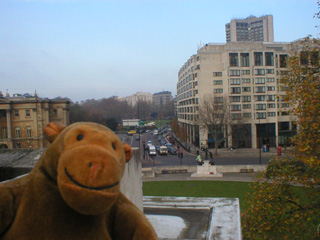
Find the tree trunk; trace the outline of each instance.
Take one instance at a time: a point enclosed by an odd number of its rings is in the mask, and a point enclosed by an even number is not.
[[[215,142],[215,150],[214,155],[217,156],[218,154],[218,145],[216,139]]]

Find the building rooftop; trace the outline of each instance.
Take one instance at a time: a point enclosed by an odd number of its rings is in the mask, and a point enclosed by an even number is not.
[[[167,94],[171,94],[171,92],[170,91],[161,91],[163,92],[159,92],[152,94],[155,95]]]
[[[58,97],[52,99],[46,98],[42,98],[38,96],[37,92],[33,95],[29,93],[23,93],[25,94],[18,93],[14,93],[11,97],[9,93],[6,93],[6,95],[3,94],[1,90],[0,93],[0,102],[27,102],[40,101],[67,102],[71,102],[70,98]]]

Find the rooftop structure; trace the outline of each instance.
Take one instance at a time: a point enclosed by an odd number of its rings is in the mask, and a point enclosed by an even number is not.
[[[226,37],[226,42],[244,42],[242,41],[274,42],[273,15],[267,15],[258,18],[254,16],[251,16],[244,19],[234,19],[225,25]]]

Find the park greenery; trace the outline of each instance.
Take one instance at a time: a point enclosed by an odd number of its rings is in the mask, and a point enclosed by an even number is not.
[[[320,215],[320,95],[320,81],[319,77],[320,67],[319,55],[320,49],[320,43],[319,39],[312,39],[308,37],[300,41],[293,44],[293,50],[287,62],[288,71],[281,79],[281,84],[287,87],[286,91],[287,95],[283,100],[291,104],[291,116],[295,116],[298,129],[297,135],[293,138],[294,148],[290,156],[282,159],[276,159],[269,164],[267,171],[263,172],[258,180],[252,187],[252,192],[248,197],[249,208],[242,214],[244,239],[319,239]],[[299,190],[294,186],[300,186]]]
[[[117,97],[110,97],[97,100],[93,99],[86,100],[81,102],[71,103],[70,108],[70,123],[78,122],[82,122],[86,121],[99,123],[107,126],[111,129],[115,131],[123,119],[142,119],[143,121],[159,119],[162,120],[168,119],[172,119],[174,114],[173,105],[173,101],[170,101],[164,104],[161,108],[153,105],[149,102],[143,101],[139,101],[136,105],[132,106],[126,101],[119,100]]]
[[[253,191],[250,187],[250,183],[246,182],[239,182],[217,181],[154,181],[150,182],[143,182],[143,196],[168,196],[191,197],[216,197],[235,198],[239,198],[240,202],[241,210],[247,209],[248,205],[246,199],[246,194]]]

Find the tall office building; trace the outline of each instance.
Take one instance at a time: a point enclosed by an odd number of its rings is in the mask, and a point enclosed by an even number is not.
[[[284,101],[286,87],[281,84],[281,77],[285,75],[287,70],[287,59],[290,51],[298,42],[287,43],[263,42],[229,42],[225,44],[209,43],[198,50],[196,54],[192,55],[180,69],[178,74],[177,93],[178,121],[187,131],[188,141],[198,146],[204,144],[213,147],[213,139],[207,131],[200,126],[198,119],[199,108],[202,101],[208,95],[212,96],[217,104],[227,98],[230,105],[231,117],[235,123],[224,130],[229,132],[239,120],[243,121],[242,128],[232,132],[221,146],[225,147],[248,148],[257,148],[263,144],[268,144],[273,147],[290,144],[290,138],[294,133],[296,129],[294,117],[288,114],[289,104]]]
[[[139,102],[141,101],[144,102],[152,103],[152,95],[151,93],[143,92],[138,92],[134,94],[126,97],[122,98],[122,100],[126,100],[127,101],[129,105],[134,106]]]
[[[251,16],[244,19],[234,19],[229,23],[225,24],[226,34],[226,42],[241,42],[245,41],[264,42],[274,42],[273,15],[267,15],[258,18],[254,16]]]
[[[163,92],[154,93],[152,97],[153,99],[153,105],[158,108],[160,108],[165,105],[165,104],[173,99],[172,94],[170,91],[161,91]]]

